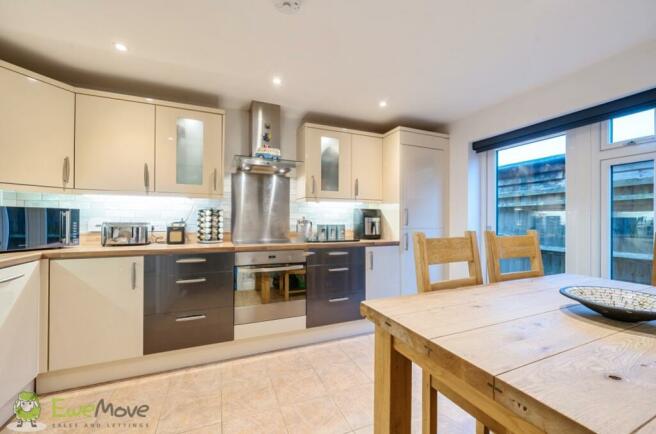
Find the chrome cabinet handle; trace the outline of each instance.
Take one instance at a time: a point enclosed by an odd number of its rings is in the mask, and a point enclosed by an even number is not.
[[[137,277],[136,266],[136,262],[134,262],[132,263],[131,274],[131,286],[132,290],[136,290],[136,281]]]
[[[207,258],[183,258],[185,259],[180,259],[176,260],[176,263],[181,264],[203,263],[207,262]]]
[[[217,169],[215,168],[213,172],[213,189],[216,193],[217,189]]]
[[[203,283],[207,281],[207,279],[203,277],[204,278],[186,279],[182,279],[176,280],[176,284],[178,284],[182,285],[186,284]]]
[[[349,300],[349,297],[344,297],[340,298],[328,299],[329,303],[333,303],[347,301]]]
[[[404,225],[407,226],[408,226],[409,220],[409,212],[408,208],[404,208]]]
[[[355,183],[355,197],[359,196],[359,180],[360,179],[356,178]]]
[[[206,318],[206,315],[202,314],[198,315],[196,315],[181,317],[176,318],[175,321],[178,322],[185,322],[192,321],[201,320]]]
[[[19,274],[21,275],[17,275],[2,279],[1,281],[0,279],[0,284],[7,283],[21,278],[25,276],[24,274]]]
[[[409,242],[408,233],[405,233],[404,236],[404,246],[405,244],[404,250],[407,251],[408,251],[409,247]]]
[[[369,252],[370,260],[370,270],[373,271],[374,269],[374,252],[372,251]]]
[[[64,186],[64,187],[69,183],[70,177],[70,161],[69,156],[65,157],[63,161],[62,178]]]
[[[144,165],[144,185],[147,192],[149,188],[149,170],[148,165],[146,162]]]
[[[314,194],[315,194],[315,177],[316,176],[312,175],[311,193]]]
[[[330,256],[342,256],[350,254],[348,253],[350,252],[340,251],[334,251],[327,254]]]
[[[327,270],[330,272],[342,272],[347,271],[350,269],[347,267],[343,267],[339,268],[333,268]]]

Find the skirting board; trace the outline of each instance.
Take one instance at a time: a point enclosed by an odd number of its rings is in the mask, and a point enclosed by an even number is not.
[[[267,336],[250,338],[199,347],[149,355],[138,358],[109,363],[40,374],[36,381],[37,394],[47,394],[80,387],[109,382],[188,367],[227,360],[262,353],[338,339],[373,332],[373,324],[366,319]]]

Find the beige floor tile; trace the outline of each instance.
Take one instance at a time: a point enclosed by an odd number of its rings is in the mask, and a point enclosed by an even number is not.
[[[206,426],[202,427],[193,429],[188,431],[186,431],[182,434],[222,434],[222,425],[220,424],[213,424]]]
[[[373,383],[369,383],[358,386],[331,394],[334,402],[348,422],[351,429],[359,429],[367,426],[373,424]]]
[[[359,357],[353,358],[353,360],[366,376],[372,381],[374,380],[374,360],[373,354],[369,356]]]
[[[302,350],[305,357],[309,360],[313,367],[317,368],[338,363],[345,363],[351,361],[349,357],[340,347],[338,342],[331,342],[327,343],[304,347]]]
[[[274,376],[288,374],[312,368],[313,367],[308,358],[304,355],[303,351],[296,349],[293,350],[280,352],[272,354],[272,358],[268,360],[268,364],[266,368],[267,375]]]
[[[248,417],[250,414],[261,411],[266,411],[278,408],[278,402],[271,381],[268,377],[247,380],[243,380],[239,382],[234,382],[224,386],[222,393],[222,417],[231,419]]]
[[[169,389],[169,394],[202,396],[207,395],[214,395],[221,392],[222,382],[222,373],[217,364],[210,366],[205,366],[194,369],[187,369],[170,375],[168,381],[170,382]]]
[[[327,390],[331,391],[348,389],[358,385],[370,383],[371,379],[360,369],[356,363],[352,361],[341,363],[329,364],[316,368],[316,371]]]
[[[197,397],[185,395],[181,396],[168,395],[160,418],[158,422],[157,433],[179,433],[221,422],[221,392],[220,394]]]
[[[346,339],[338,342],[339,347],[343,351],[352,359],[360,358],[374,355],[373,354],[374,347],[373,340],[370,339],[370,335],[365,335],[354,338]]]
[[[327,391],[316,372],[312,369],[305,369],[294,373],[272,376],[271,381],[279,403],[281,406],[305,401],[326,395]]]
[[[266,354],[240,359],[234,360],[222,363],[218,366],[221,372],[222,380],[224,385],[245,380],[248,380],[265,377],[267,376],[267,370],[270,360],[273,356],[270,354]]]
[[[289,434],[340,434],[349,433],[351,430],[346,420],[337,407],[329,397],[326,397],[303,402],[292,405],[281,407],[286,426]]]
[[[263,410],[255,411],[235,417],[228,415],[224,415],[222,422],[223,434],[287,434],[287,432],[281,411],[276,407],[269,410]]]
[[[373,434],[373,425],[369,425],[369,426],[358,429],[354,431],[353,430],[353,434]]]

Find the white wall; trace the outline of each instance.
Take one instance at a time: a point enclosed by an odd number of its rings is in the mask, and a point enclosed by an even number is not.
[[[499,104],[480,111],[466,118],[447,125],[450,136],[450,171],[449,194],[450,200],[449,215],[449,233],[455,236],[468,229],[481,231],[480,168],[477,155],[470,149],[472,142],[612,100],[651,88],[656,87],[656,41],[640,46],[546,85],[524,93]],[[457,277],[467,271],[462,267],[455,267],[452,271],[452,277]]]

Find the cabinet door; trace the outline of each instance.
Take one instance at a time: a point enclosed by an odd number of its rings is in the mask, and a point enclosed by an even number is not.
[[[222,147],[223,115],[168,107],[156,106],[156,178],[155,191],[173,193],[183,193],[210,195],[220,195],[222,191],[223,154]]]
[[[305,165],[307,181],[307,198],[325,198],[352,199],[351,178],[351,134],[307,127]]]
[[[396,296],[401,296],[400,285],[400,253],[399,246],[386,246],[382,247],[366,247],[366,299],[371,299]]]
[[[403,145],[401,150],[402,170],[402,226],[409,228],[443,228],[443,214],[445,207],[444,201],[445,195],[445,180],[448,175],[446,156],[444,151],[420,147]]]
[[[419,230],[411,229],[407,229],[403,231],[401,241],[401,291],[402,295],[415,294],[417,293],[416,271],[415,264],[413,240],[413,233],[419,231],[425,233],[428,238],[434,238],[443,236],[443,231],[439,229],[423,229]],[[430,266],[430,280],[433,282],[444,280],[445,276],[445,265]]]
[[[0,67],[0,148],[3,152],[0,161],[0,182],[53,187],[73,187],[74,127],[74,93],[55,86]]]
[[[144,312],[143,257],[122,257],[116,258],[75,259],[50,261],[50,371],[143,356],[143,318]]]
[[[76,151],[75,178],[75,188],[82,189],[122,191],[153,191],[154,181],[154,147],[155,109],[153,105],[117,99],[77,94],[76,99],[75,150]]]
[[[382,200],[382,138],[354,134],[352,137],[352,179],[353,197],[357,200]]]
[[[11,399],[15,399],[15,395],[27,384],[36,378],[38,372],[39,352],[39,325],[40,285],[39,262],[33,262],[0,270],[0,343],[0,397],[0,402],[5,403]]]

